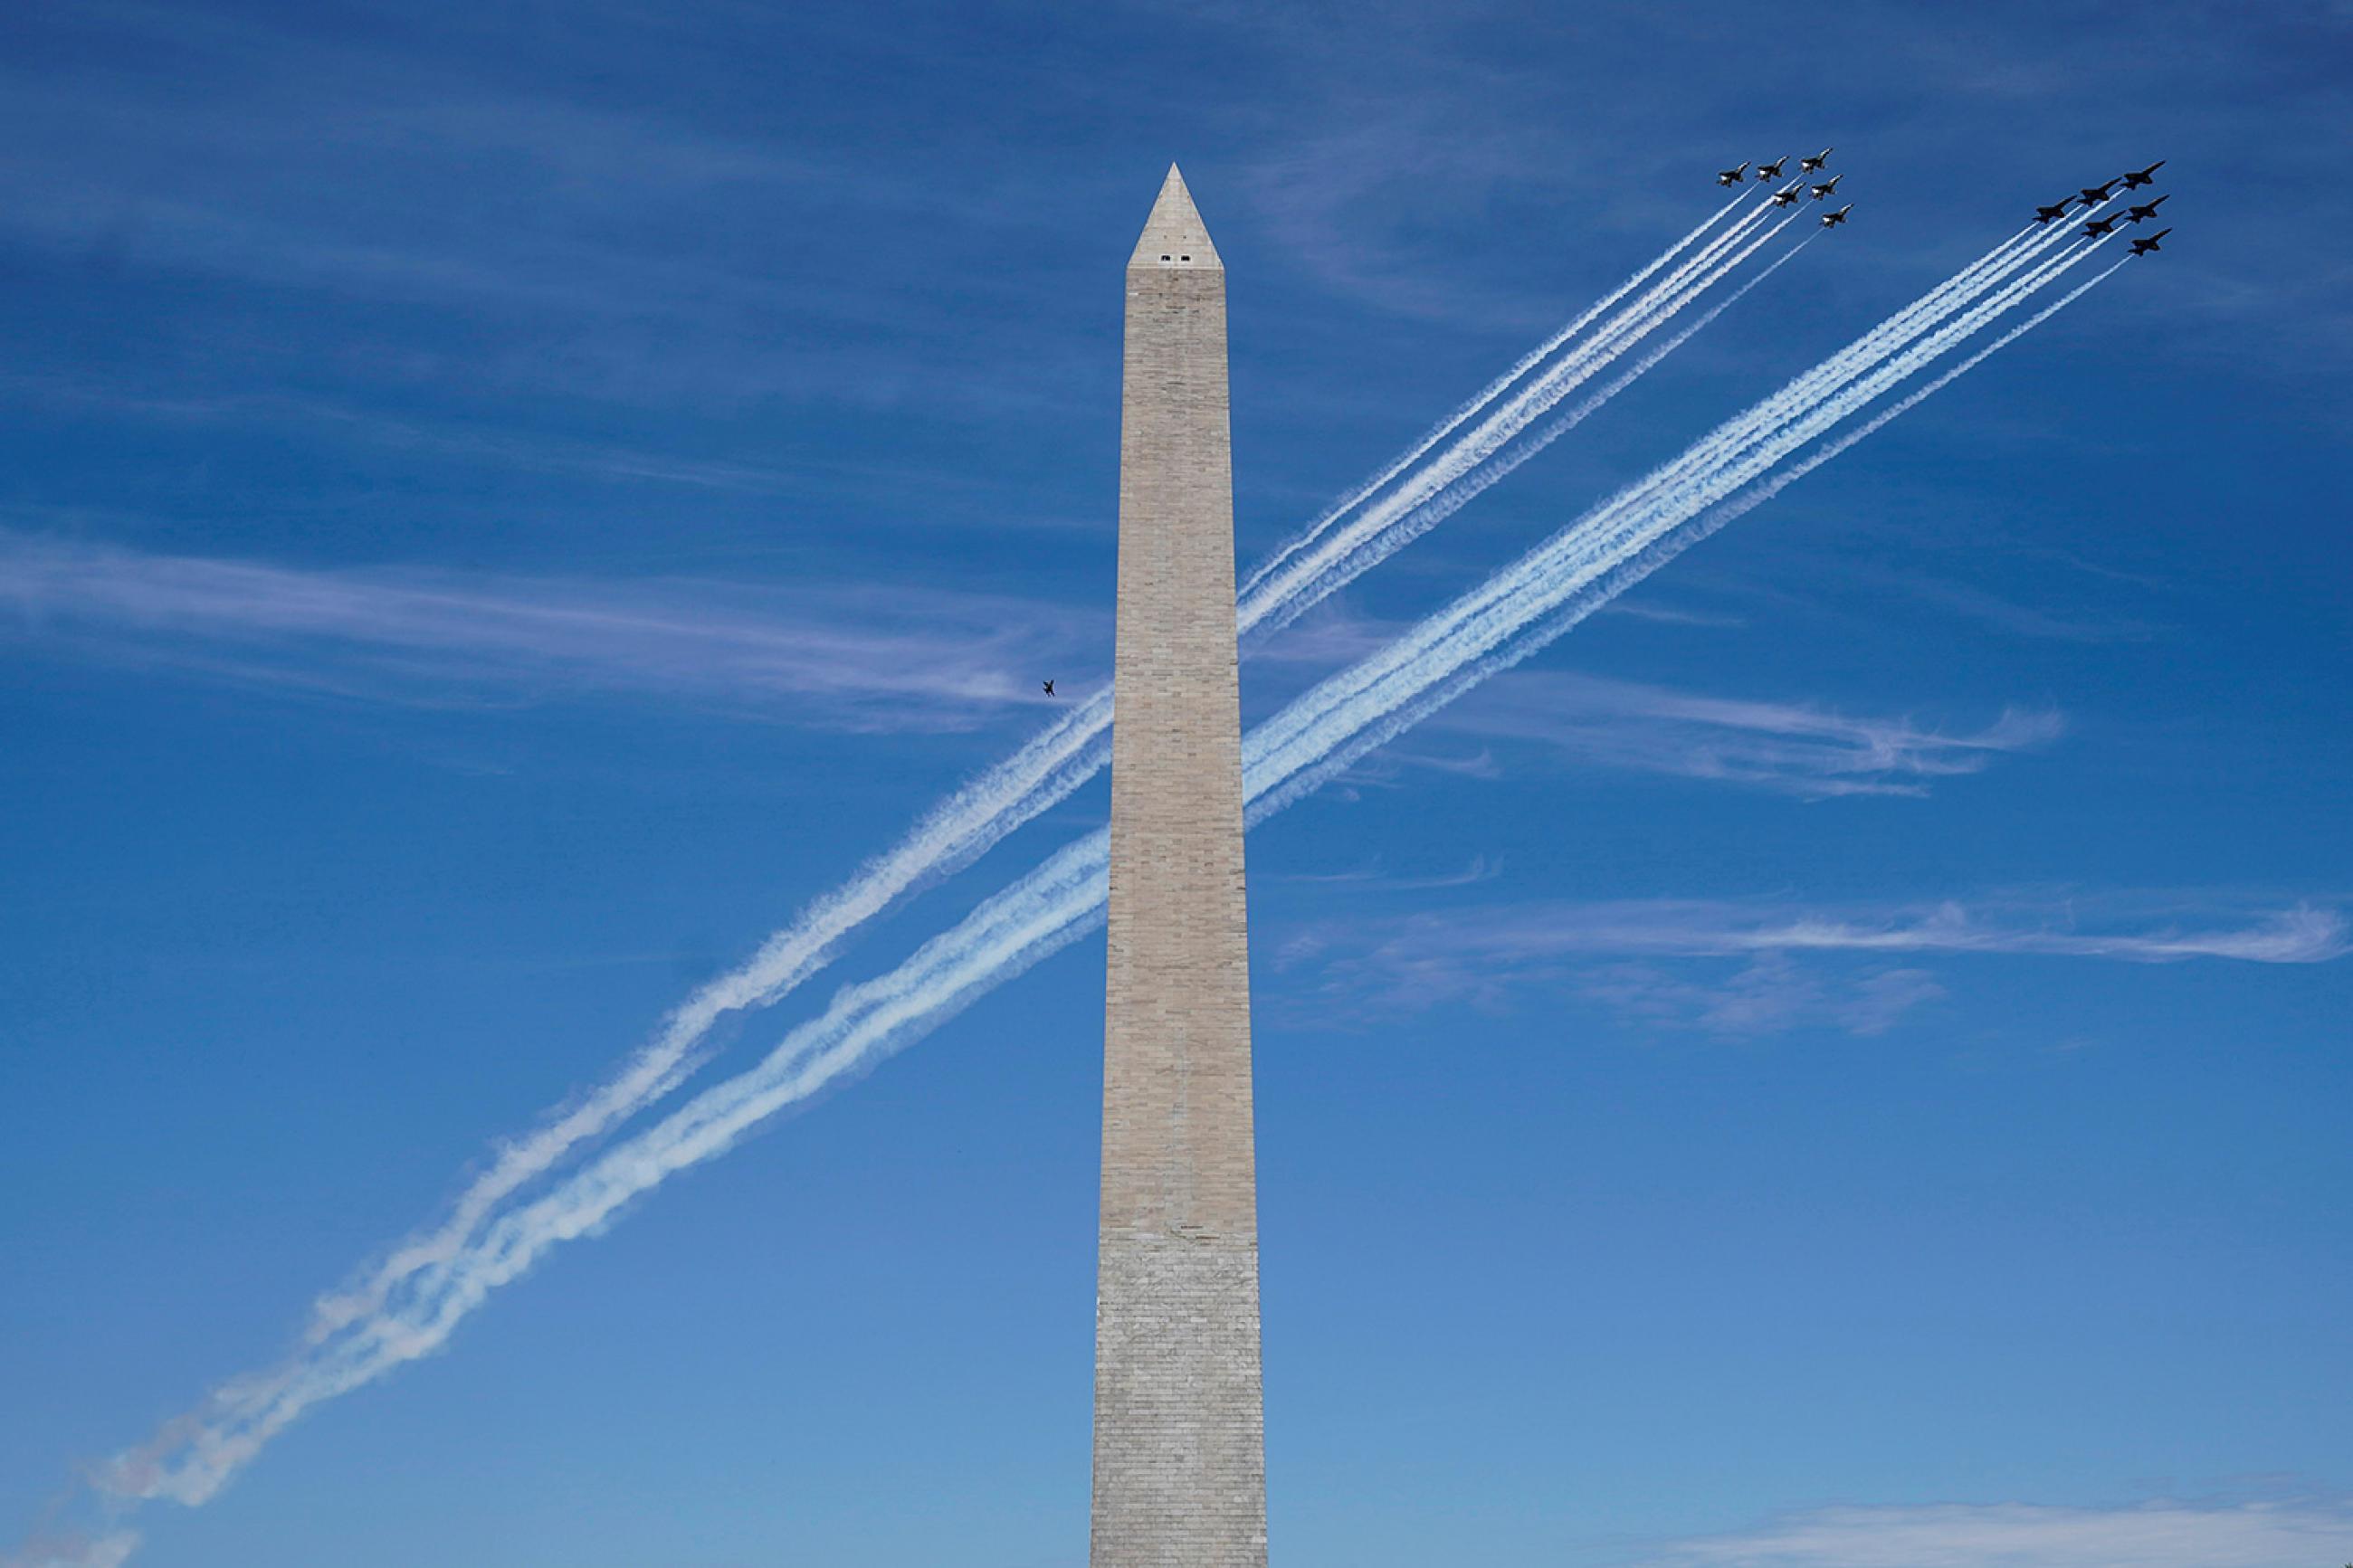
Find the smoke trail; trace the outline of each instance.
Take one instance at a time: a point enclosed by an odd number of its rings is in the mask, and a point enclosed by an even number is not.
[[[1743,461],[1650,516],[1644,527],[1620,532],[1605,552],[1556,560],[1522,584],[1507,615],[1487,621],[1482,635],[1464,635],[1462,604],[1426,621],[1398,643],[1414,642],[1408,659],[1391,662],[1390,681],[1362,678],[1365,664],[1325,683],[1320,714],[1311,709],[1312,693],[1253,733],[1253,741],[1283,724],[1292,733],[1269,739],[1314,758],[1252,803],[1248,820],[1253,824],[1303,797],[1482,681],[1524,660],[1698,542],[1905,412],[2065,306],[2116,269],[2113,266],[1890,408],[1752,492],[1718,505],[1725,494],[2021,302],[2051,278],[2081,261],[2087,250],[1996,295],[1987,304],[1890,364],[1887,373],[1792,426],[1762,462]]]
[[[307,1336],[312,1343],[376,1306],[400,1279],[447,1258],[497,1205],[554,1164],[564,1153],[672,1090],[700,1065],[699,1047],[713,1026],[729,1013],[766,1005],[786,994],[831,959],[846,933],[921,885],[944,879],[1085,782],[1107,762],[1112,693],[1099,692],[928,812],[902,843],[867,863],[839,888],[809,905],[739,968],[702,986],[664,1019],[654,1038],[625,1063],[620,1072],[525,1135],[500,1146],[490,1168],[468,1185],[438,1226],[407,1238],[361,1280],[317,1302]]]
[[[1310,581],[1301,591],[1302,606],[1328,595],[1426,533],[1579,424],[1767,279],[1811,242],[1811,236],[1787,250],[1698,319],[1538,430],[1537,434],[1466,474],[1400,518],[1383,532],[1362,542],[1346,557],[1326,568],[1334,574],[1332,582]],[[1755,244],[1764,244],[1797,216],[1793,215]],[[1285,622],[1301,612],[1294,610],[1282,617]]]
[[[1300,727],[1317,726],[1338,740],[1389,710],[1408,710],[1424,690],[1452,644],[1472,648],[1453,668],[1580,589],[1610,565],[1641,550],[1661,532],[1720,498],[1727,475],[1743,483],[1838,418],[1972,333],[2011,299],[2010,280],[2044,248],[2030,247],[1997,266],[1980,260],[1740,416],[1725,422],[1680,456],[1600,504],[1535,551],[1396,641],[1315,689],[1323,702],[1296,701],[1253,733],[1271,747],[1290,744]],[[1936,329],[1936,322],[1973,298],[1988,300]],[[1807,412],[1837,405],[1828,422]]]
[[[1736,209],[1750,192],[1745,188],[1719,206],[1713,214],[1611,291],[1527,353],[1471,399],[1465,402],[1371,479],[1345,495],[1245,576],[1240,588],[1246,595],[1296,552],[1417,462],[1446,437],[1500,396],[1522,377],[1696,241],[1725,216]]]
[[[526,1135],[498,1146],[490,1167],[463,1189],[438,1225],[409,1237],[359,1279],[315,1302],[306,1339],[314,1344],[383,1304],[400,1282],[447,1259],[498,1206],[570,1152],[675,1089],[701,1065],[709,1031],[728,1014],[772,1004],[830,961],[848,934],[902,898],[959,870],[1087,782],[1108,760],[1112,696],[1101,691],[934,807],[897,847],[861,866],[841,887],[805,909],[741,967],[702,988],[663,1020],[654,1037],[606,1082],[555,1111]],[[1757,207],[1715,237],[1576,349],[1511,406],[1513,422],[1502,427],[1492,418],[1441,456],[1442,479],[1416,475],[1409,502],[1386,506],[1373,525],[1352,524],[1344,537],[1351,549],[1377,548],[1352,563],[1316,556],[1314,574],[1279,587],[1245,591],[1244,626],[1269,616],[1284,624],[1455,510],[1453,506],[1413,515],[1525,426],[1664,321],[1755,251],[1761,240],[1722,260],[1768,209]],[[1438,445],[1520,378],[1698,242],[1739,205],[1736,196],[1531,353],[1369,482],[1338,503],[1251,577],[1254,584]],[[1574,425],[1690,336],[1694,326],[1584,403],[1562,430]],[[1380,521],[1403,521],[1411,531],[1382,546]],[[1704,327],[1730,300],[1702,317]]]
[[[556,1244],[595,1232],[629,1201],[678,1172],[723,1153],[768,1118],[900,1049],[984,993],[1090,931],[1104,908],[1107,836],[1099,830],[1060,852],[882,977],[841,990],[824,1015],[796,1028],[754,1068],[702,1092],[662,1121],[598,1157],[539,1197],[498,1215],[452,1255],[409,1278],[384,1311],[350,1323],[279,1373],[222,1388],[204,1412],[114,1466],[108,1484],[121,1497],[203,1502],[301,1411],[437,1349],[468,1313]],[[1326,680],[1249,737],[1245,783],[1255,824],[1332,775],[1333,764],[1394,733],[1400,715],[1419,716],[1567,629],[1558,612],[1622,591],[1644,573],[1603,574],[1605,563],[1626,568],[1735,474],[1755,477],[1757,452],[1793,450],[1778,436],[1719,457],[1715,479],[1683,486],[1643,520],[1618,519],[1611,563],[1559,545],[1588,534],[1617,504],[1609,501],[1504,573],[1517,621],[1505,625],[1491,613],[1496,597],[1483,590],[1458,601],[1398,640],[1410,655],[1404,664],[1380,654]],[[1992,278],[1983,302],[1828,401],[1853,410],[1974,332],[2080,258],[2082,254],[2003,287]],[[1800,444],[1824,428],[1820,410],[1799,410],[1787,424]]]
[[[1624,314],[1551,367],[1401,488],[1351,520],[1335,535],[1240,598],[1239,626],[1247,642],[1261,640],[1427,529],[1412,527],[1416,516],[1595,375],[1727,275],[1795,219],[1795,213],[1733,253],[1725,255],[1770,214],[1760,207],[1628,309]],[[1635,374],[1612,381],[1606,395],[1590,402],[1595,408],[1663,357],[1663,352],[1641,361]],[[1370,560],[1355,561],[1356,552],[1386,543]],[[1390,530],[1407,528],[1406,537],[1389,543]],[[1670,342],[1669,350],[1683,342],[1688,332]],[[1703,318],[1702,325],[1720,312],[1720,308]]]

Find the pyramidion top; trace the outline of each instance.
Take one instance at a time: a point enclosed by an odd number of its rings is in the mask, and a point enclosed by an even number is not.
[[[1221,263],[1177,167],[1172,163],[1129,263],[1130,268],[1208,268],[1221,270]]]

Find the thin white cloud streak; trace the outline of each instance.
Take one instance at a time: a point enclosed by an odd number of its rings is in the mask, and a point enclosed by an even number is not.
[[[1002,762],[986,770],[925,816],[910,836],[798,914],[744,964],[702,988],[672,1014],[614,1076],[497,1150],[489,1169],[466,1186],[438,1223],[410,1236],[361,1277],[316,1303],[307,1342],[316,1344],[382,1306],[406,1279],[449,1262],[495,1208],[582,1144],[670,1094],[700,1067],[702,1043],[720,1017],[775,1003],[830,961],[852,931],[900,899],[972,863],[1006,837],[1074,792],[1108,762],[1113,697],[1097,691]],[[1491,400],[1582,328],[1601,321],[1594,332],[1504,409],[1479,423],[1377,509],[1349,519],[1346,507],[1374,494],[1478,413],[1470,405],[1319,521],[1318,529],[1346,518],[1345,527],[1304,558],[1306,569],[1245,595],[1241,620],[1290,616],[1326,597],[1407,541],[1377,549],[1384,530],[1425,531],[1444,515],[1427,506],[1573,387],[1606,366],[1754,252],[1761,237],[1724,259],[1767,209],[1753,211],[1612,318],[1603,312],[1704,235],[1735,204],[1728,204],[1482,394]],[[1592,399],[1560,429],[1628,384],[1773,270],[1769,268]]]
[[[72,1537],[33,1541],[16,1553],[0,1561],[7,1568],[118,1568],[134,1552],[142,1539],[135,1531],[114,1531],[95,1537]]]
[[[2342,1562],[2353,1548],[2353,1507],[2323,1503],[2250,1503],[2229,1508],[2155,1501],[2137,1507],[2100,1509],[2011,1504],[1830,1509],[1799,1515],[1764,1530],[1682,1542],[1648,1560],[1647,1568],[2309,1568]]]
[[[1461,978],[1430,998],[1474,990],[1472,982],[1535,969],[1558,959],[1609,957],[1725,958],[1798,953],[2049,956],[2156,964],[2207,960],[2306,965],[2334,961],[2353,949],[2343,913],[2306,905],[2258,911],[2235,910],[2212,901],[2185,916],[2179,903],[2109,895],[2100,898],[2013,898],[1828,907],[1750,900],[1541,901],[1451,908],[1441,913],[1309,927],[1295,954],[1347,962],[1366,973],[1428,974],[1436,969]],[[2105,915],[2108,929],[2084,929],[2085,914]]]
[[[772,1115],[879,1061],[988,991],[1081,937],[1103,918],[1107,837],[1101,830],[1063,849],[881,978],[843,989],[824,1015],[796,1028],[759,1064],[700,1093],[669,1116],[595,1159],[542,1195],[492,1216],[454,1253],[400,1281],[387,1302],[268,1374],[223,1386],[205,1406],[111,1466],[106,1484],[120,1498],[203,1502],[301,1412],[440,1347],[461,1319],[556,1244],[595,1232],[628,1202],[678,1172],[725,1152]],[[1363,752],[1366,735],[1394,735],[1400,710],[1417,719],[1509,662],[1490,656],[1511,630],[1497,605],[1515,607],[1518,629],[1558,636],[1545,618],[1568,594],[1600,579],[1580,549],[1557,561],[1561,542],[1580,539],[1597,517],[1619,517],[1608,503],[1361,665],[1324,682],[1245,739],[1245,785],[1253,824],[1293,802]],[[1853,393],[1831,395],[1849,382],[1877,391],[1901,378],[1850,363],[1866,343],[1883,359],[1893,347],[1884,326],[1762,405],[1784,407],[1785,425],[1816,433],[1808,403],[1852,403]],[[1703,475],[1668,465],[1683,483],[1662,487],[1659,475],[1621,495],[1653,492],[1647,523],[1636,519],[1619,530],[1627,554],[1721,497]],[[1727,473],[1774,447],[1752,409],[1694,447]],[[1938,353],[2000,313],[1981,306],[1926,338]],[[2010,268],[1979,263],[1962,276],[1983,275],[1975,290],[2010,301]],[[1924,333],[1943,315],[1916,305],[1897,315]],[[1948,283],[1929,295],[1960,306],[1971,294]],[[1888,363],[1915,368],[1928,358],[1908,350]],[[1725,450],[1727,432],[1752,430],[1757,437]],[[1811,400],[1791,396],[1799,387],[1820,388]],[[1475,622],[1481,637],[1456,635]]]
[[[112,654],[216,668],[220,647],[243,651],[237,667],[254,678],[314,687],[339,679],[397,693],[479,687],[624,690],[766,705],[849,728],[968,728],[978,710],[1033,701],[1039,647],[1068,643],[1069,612],[1033,602],[976,595],[882,595],[870,590],[750,595],[708,584],[616,586],[578,581],[406,571],[324,571],[211,558],[162,555],[0,530],[0,635],[100,647]]]
[[[2155,964],[2211,961],[2283,964],[2327,963],[2353,950],[2343,913],[2306,904],[2260,910],[2241,900],[2165,898],[2111,893],[1821,906],[1754,900],[1538,901],[1453,905],[1443,911],[1309,922],[1284,943],[1277,962],[1313,986],[1303,1017],[1347,1024],[1463,1004],[1499,1011],[1528,988],[1574,991],[1608,1006],[1639,1026],[1748,1036],[1821,1024],[1866,1037],[1886,1031],[1912,1008],[1945,994],[1936,976],[1917,967],[1877,967],[1870,961],[2002,955]],[[1726,977],[1641,961],[1737,960],[1742,967]],[[1801,961],[1842,955],[1862,965],[1808,965]]]
[[[1567,672],[1520,673],[1513,681],[1490,685],[1476,700],[1451,708],[1442,721],[1446,730],[1483,739],[1533,742],[1577,762],[1764,787],[1807,797],[1924,795],[1934,779],[1978,773],[1997,758],[2047,744],[2064,731],[2064,721],[2056,713],[2006,710],[1989,727],[1961,733],[1922,728],[1905,720],[1847,716],[1807,704],[1720,698]]]

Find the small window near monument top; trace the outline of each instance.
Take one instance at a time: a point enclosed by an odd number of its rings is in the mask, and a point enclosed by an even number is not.
[[[1189,254],[1181,257],[1181,261],[1188,262],[1192,259]]]
[[[1171,261],[1172,258],[1166,254],[1163,254],[1160,258],[1164,262]]]

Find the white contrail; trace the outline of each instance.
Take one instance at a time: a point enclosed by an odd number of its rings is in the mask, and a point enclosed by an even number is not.
[[[1796,218],[1794,213],[1762,235],[1749,237],[1771,209],[1759,207],[1588,340],[1540,374],[1412,478],[1239,598],[1238,626],[1247,644],[1261,640],[1434,523],[1437,519],[1414,526],[1427,510],[1582,385],[1718,282]],[[1614,381],[1589,405],[1596,408],[1685,340],[1686,332],[1639,363],[1634,374]],[[1721,308],[1704,316],[1701,324],[1713,320]]]
[[[1542,426],[1535,435],[1501,452],[1396,519],[1383,531],[1356,542],[1348,554],[1326,565],[1335,581],[1303,583],[1298,606],[1280,617],[1286,622],[1314,601],[1325,597],[1441,522],[1584,420],[1767,279],[1812,241],[1810,236],[1787,250],[1694,321],[1600,387]],[[1773,237],[1799,215],[1793,215],[1741,253],[1741,258]],[[1533,411],[1521,427],[1557,405],[1557,396]]]
[[[1253,824],[1299,799],[1475,685],[1527,658],[1707,534],[1760,503],[1743,496],[1729,507],[1717,504],[1739,487],[2021,302],[2044,282],[2082,260],[2086,249],[2000,291],[1941,331],[1735,461],[1723,463],[1713,479],[1682,487],[1598,546],[1576,526],[1357,666],[1331,679],[1253,732],[1251,741],[1312,758],[1250,803]],[[1887,423],[2085,291],[2080,289],[1845,438],[1806,460],[1770,493]],[[1508,590],[1499,600],[1486,592],[1507,578]],[[1611,507],[1606,502],[1588,521],[1604,521]]]
[[[1465,402],[1371,479],[1347,493],[1247,574],[1240,586],[1246,595],[1288,558],[1419,460],[1442,440],[1560,348],[1696,241],[1725,216],[1737,209],[1750,191],[1744,189],[1720,205],[1712,215],[1589,308],[1528,353],[1474,396]]]
[[[1113,694],[1099,692],[934,808],[897,847],[863,865],[843,886],[807,907],[738,969],[705,985],[665,1018],[655,1036],[611,1078],[519,1138],[498,1146],[489,1169],[467,1184],[437,1225],[411,1236],[356,1279],[315,1303],[307,1337],[315,1343],[382,1304],[400,1281],[452,1256],[491,1212],[570,1152],[671,1091],[699,1067],[709,1031],[727,1014],[773,1004],[831,960],[849,933],[908,894],[958,870],[1081,786],[1107,763]],[[1287,622],[1455,510],[1431,503],[1529,423],[1752,255],[1761,238],[1723,259],[1769,208],[1746,213],[1547,370],[1531,389],[1440,456],[1440,478],[1416,474],[1402,503],[1388,497],[1372,521],[1353,521],[1338,542],[1312,557],[1313,574],[1249,593],[1238,613],[1245,631],[1269,616]],[[1695,244],[1739,204],[1735,198],[1533,353],[1370,483],[1361,487],[1276,556],[1297,551],[1470,420],[1488,403]],[[1588,400],[1560,429],[1574,425],[1690,336],[1695,325]],[[1392,542],[1382,539],[1384,525],[1409,530]],[[1700,319],[1703,327],[1731,302],[1729,299]],[[1335,557],[1344,550],[1362,552],[1354,563]]]
[[[845,934],[916,887],[948,876],[1085,782],[1107,761],[1112,693],[1099,692],[931,810],[899,846],[868,862],[842,886],[809,905],[742,966],[699,989],[666,1017],[653,1039],[627,1061],[620,1072],[520,1139],[500,1145],[491,1167],[469,1184],[437,1227],[410,1237],[359,1281],[317,1302],[308,1336],[314,1342],[379,1304],[400,1279],[447,1258],[497,1205],[554,1164],[563,1154],[670,1091],[699,1065],[699,1047],[713,1026],[729,1013],[770,1004],[830,960]]]
[[[223,1387],[206,1408],[113,1465],[107,1483],[119,1497],[203,1502],[301,1411],[438,1348],[468,1313],[556,1244],[595,1232],[626,1204],[679,1171],[718,1155],[777,1112],[875,1063],[985,993],[1092,930],[1104,908],[1107,836],[1099,830],[1058,853],[884,976],[842,990],[823,1016],[797,1027],[757,1066],[704,1090],[658,1123],[599,1156],[541,1196],[495,1215],[452,1254],[401,1281],[395,1299],[371,1316],[351,1321],[275,1373]],[[1621,591],[1635,576],[1609,577],[1585,549],[1561,552],[1561,540],[1589,534],[1604,516],[1612,521],[1615,564],[1635,562],[1651,542],[1718,498],[1721,484],[1793,450],[1778,435],[1722,454],[1715,479],[1684,484],[1646,508],[1647,522],[1615,516],[1615,498],[1496,577],[1511,585],[1516,622],[1507,626],[1492,612],[1498,600],[1485,589],[1459,600],[1399,639],[1411,655],[1403,667],[1383,653],[1322,683],[1248,738],[1244,760],[1250,821],[1262,820],[1329,775],[1335,758],[1360,754],[1367,736],[1394,733],[1389,719],[1426,711],[1562,630],[1556,614],[1574,595]],[[1870,374],[1839,380],[1826,398],[1851,412],[1974,332],[2084,254],[2003,287],[1994,279],[1983,301]],[[1786,422],[1799,444],[1822,431],[1821,410],[1796,409]]]

